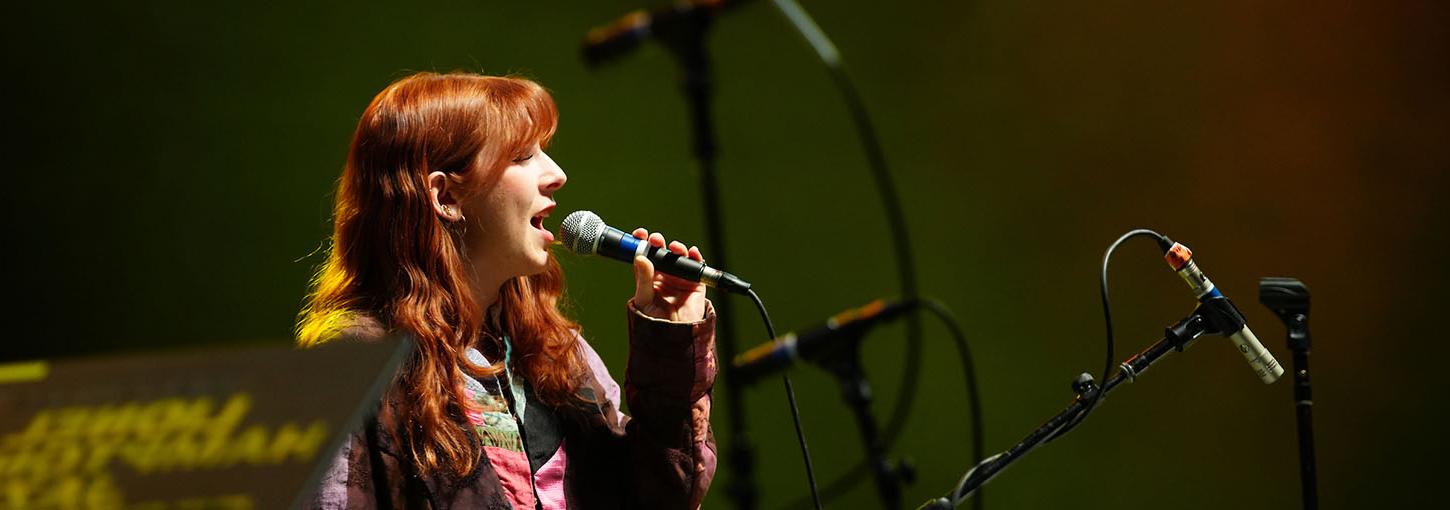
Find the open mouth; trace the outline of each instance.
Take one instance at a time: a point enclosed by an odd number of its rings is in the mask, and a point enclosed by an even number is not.
[[[545,218],[549,216],[555,206],[551,204],[551,205],[545,208],[537,214],[530,218],[530,222],[531,226],[541,232],[547,242],[552,242],[554,238],[554,234],[544,227],[543,223]]]

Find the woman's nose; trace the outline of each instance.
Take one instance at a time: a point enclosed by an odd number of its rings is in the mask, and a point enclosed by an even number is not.
[[[548,194],[552,193],[564,185],[567,181],[567,176],[563,169],[545,154],[544,156],[547,161],[546,169],[541,178],[540,188],[543,193]]]

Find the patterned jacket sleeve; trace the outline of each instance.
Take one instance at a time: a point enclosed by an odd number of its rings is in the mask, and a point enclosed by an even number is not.
[[[632,487],[638,508],[698,508],[705,495],[716,470],[716,447],[710,426],[711,394],[717,370],[714,348],[715,313],[712,305],[708,305],[704,319],[689,323],[674,322],[652,318],[635,309],[631,301],[629,308],[629,356],[625,376],[625,398],[632,416],[623,419],[633,465]]]

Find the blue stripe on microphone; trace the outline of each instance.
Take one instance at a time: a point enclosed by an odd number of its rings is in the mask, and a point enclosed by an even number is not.
[[[1214,298],[1222,297],[1222,295],[1218,288],[1215,286],[1211,291],[1199,298],[1201,302],[1207,301]]]
[[[644,242],[632,236],[625,235],[621,240],[617,249],[619,250],[619,254],[624,256],[628,259],[633,259],[634,255],[639,251],[640,243]]]

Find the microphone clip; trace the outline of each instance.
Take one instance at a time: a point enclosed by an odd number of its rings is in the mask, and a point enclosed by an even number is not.
[[[1193,312],[1193,316],[1200,317],[1204,322],[1203,334],[1227,336],[1242,329],[1248,323],[1243,315],[1230,300],[1222,296],[1217,296],[1205,299]]]
[[[1310,294],[1306,286],[1298,279],[1277,277],[1265,277],[1260,280],[1260,301],[1274,313],[1284,323],[1288,333],[1288,346],[1292,352],[1307,352],[1310,348],[1310,337],[1308,325],[1310,306]]]

